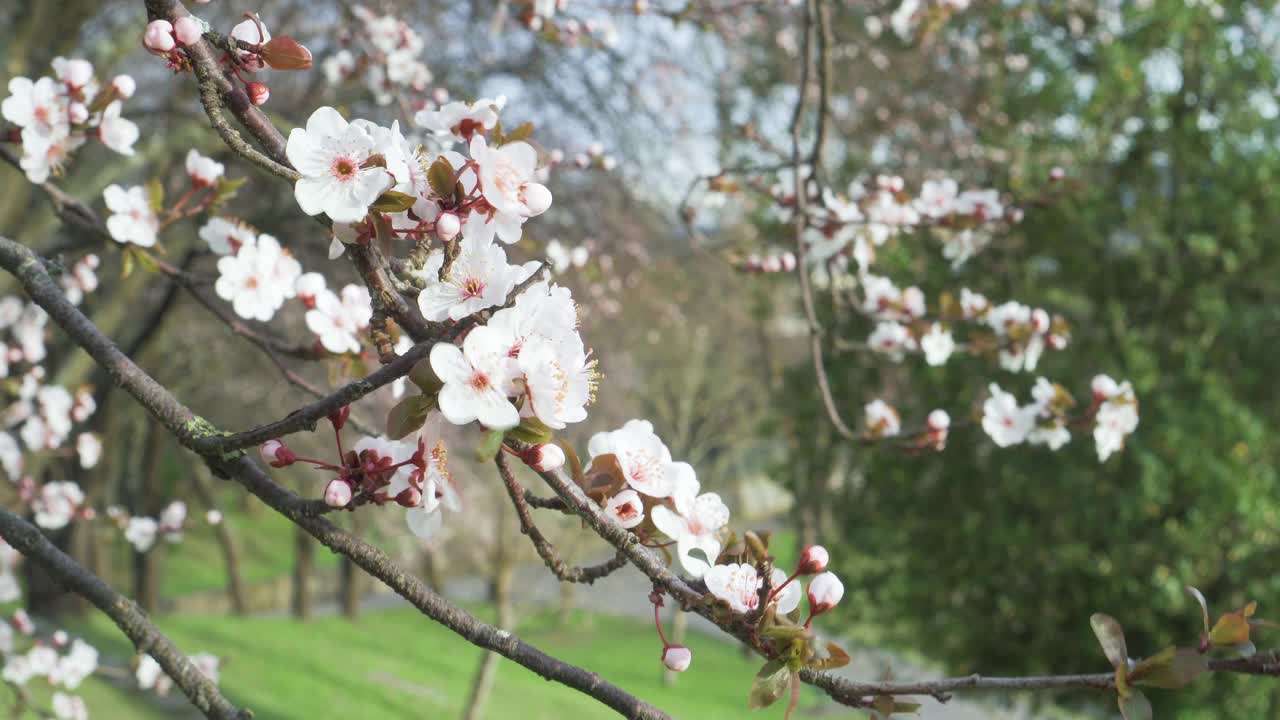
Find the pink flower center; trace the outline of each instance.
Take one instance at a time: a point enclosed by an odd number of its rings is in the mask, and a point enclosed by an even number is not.
[[[638,511],[634,504],[628,503],[618,507],[617,512],[618,518],[625,521],[633,519],[638,516]]]
[[[469,299],[478,298],[482,296],[485,288],[485,284],[480,278],[472,277],[468,277],[462,284],[461,288],[463,299]]]
[[[343,157],[335,160],[332,166],[332,172],[333,176],[341,181],[348,181],[354,179],[357,173],[357,165],[352,159]]]
[[[475,371],[468,383],[469,387],[478,392],[483,391],[491,387],[491,383],[488,377],[483,372]]]

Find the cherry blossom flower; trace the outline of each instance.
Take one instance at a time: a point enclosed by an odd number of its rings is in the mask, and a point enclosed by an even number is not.
[[[76,446],[77,457],[82,468],[87,469],[91,469],[96,466],[101,457],[102,451],[102,444],[98,436],[92,433],[82,433],[77,437]]]
[[[107,228],[113,239],[122,244],[132,243],[141,247],[150,247],[155,245],[159,228],[159,220],[151,208],[145,189],[138,185],[126,190],[115,183],[106,187],[103,192],[104,201],[112,214],[107,220]]]
[[[203,156],[194,149],[190,149],[186,157],[185,167],[187,173],[197,188],[213,186],[225,174],[225,166],[211,158]]]
[[[52,684],[61,685],[67,689],[74,690],[89,676],[98,668],[99,652],[93,647],[80,638],[76,638],[65,655],[61,657],[49,675],[49,679]]]
[[[630,489],[626,489],[611,497],[605,507],[605,514],[624,528],[629,529],[638,525],[644,521],[644,510],[642,501],[639,494]]]
[[[223,256],[218,262],[219,277],[214,286],[216,295],[231,302],[235,313],[243,318],[268,321],[283,304],[286,299],[293,296],[296,279],[301,274],[299,264],[282,249],[274,237],[263,234],[251,245],[242,245],[235,255]]]
[[[944,178],[939,180],[928,180],[922,183],[919,194],[914,202],[914,207],[924,216],[937,219],[952,214],[959,187],[954,179]]]
[[[582,422],[587,416],[586,405],[593,399],[596,382],[595,361],[589,359],[580,339],[575,338],[557,343],[537,338],[526,344],[519,352],[517,363],[520,371],[524,374],[526,394],[533,412],[540,421],[554,429],[562,429],[570,423]]]
[[[372,203],[396,181],[384,167],[364,165],[376,151],[373,139],[365,128],[355,123],[348,123],[334,108],[323,106],[312,113],[305,128],[294,128],[289,136],[286,148],[287,157],[302,176],[295,185],[295,197],[301,208],[308,215],[326,214],[336,223],[353,223],[363,219]]]
[[[67,481],[45,483],[31,503],[35,521],[38,526],[47,530],[58,530],[68,525],[85,501],[84,494],[76,483]]]
[[[1035,425],[1036,410],[1035,406],[1019,407],[1015,397],[999,388],[997,384],[993,383],[989,386],[990,396],[983,404],[982,427],[998,447],[1007,447],[1019,444],[1025,441]]]
[[[715,597],[726,602],[733,611],[740,613],[747,613],[759,606],[759,593],[762,583],[755,567],[749,564],[727,564],[725,565],[716,565],[707,570],[703,577],[708,589]]]
[[[23,155],[18,163],[32,183],[43,183],[53,174],[59,173],[72,152],[84,144],[85,140],[81,134],[72,135],[63,128],[52,133],[46,134],[28,127],[22,130]]]
[[[158,662],[150,654],[144,654],[139,660],[135,673],[135,678],[140,689],[147,690],[154,690],[157,695],[165,695],[171,687],[172,681],[164,672]]]
[[[16,482],[21,474],[23,463],[23,454],[17,442],[10,433],[0,431],[0,466],[11,481]]]
[[[416,114],[414,120],[417,125],[441,140],[448,138],[455,142],[469,142],[478,134],[483,134],[493,129],[497,122],[499,113],[506,103],[506,97],[500,96],[495,99],[482,99],[470,104],[457,101],[448,103],[438,110],[422,110]]]
[[[142,516],[135,516],[130,518],[124,532],[124,537],[134,548],[138,553],[146,553],[152,548],[157,538],[159,526],[154,518]]]
[[[252,245],[256,243],[257,234],[254,229],[233,218],[219,217],[212,217],[198,230],[198,236],[207,243],[211,251],[219,255],[235,255],[243,245]]]
[[[1126,437],[1135,431],[1139,423],[1138,402],[1131,385],[1128,381],[1119,384],[1104,375],[1094,379],[1093,387],[1096,394],[1100,390],[1108,391],[1106,397],[1098,407],[1095,419],[1096,424],[1093,433],[1099,461],[1104,462],[1115,452],[1123,448]]]
[[[800,585],[795,582],[788,582],[788,578],[785,572],[778,568],[773,568],[770,577],[770,586],[774,592],[770,601],[775,604],[778,615],[787,615],[796,609],[799,605],[803,595]]]
[[[229,34],[232,39],[242,41],[251,45],[264,44],[270,40],[272,36],[260,19],[256,18],[246,19],[235,25]],[[259,55],[242,49],[239,53],[242,68],[249,72],[257,72],[265,67]]]
[[[920,338],[919,345],[925,355],[926,363],[931,366],[940,366],[945,364],[955,349],[956,344],[951,332],[938,323],[931,324],[929,331]]]
[[[904,350],[912,349],[915,343],[907,327],[895,321],[883,321],[878,323],[876,327],[867,339],[868,345],[872,351],[882,353],[895,361],[901,360]]]
[[[443,253],[434,253],[427,261],[422,272],[428,283],[418,296],[418,305],[424,317],[429,321],[459,320],[475,312],[504,303],[508,294],[517,285],[520,268],[508,265],[505,251],[499,246],[464,234],[460,252],[451,265],[444,279],[438,279],[444,260]]]
[[[320,290],[314,297],[314,308],[307,311],[305,318],[308,328],[318,336],[325,349],[335,354],[358,353],[361,347],[359,332],[368,326],[372,316],[371,297],[366,287],[350,284],[343,288],[341,296],[326,289]]]
[[[864,411],[867,436],[874,438],[890,437],[898,435],[901,429],[901,424],[898,412],[886,402],[880,399],[876,399],[864,406]]]
[[[175,543],[181,539],[181,531],[187,516],[187,506],[182,500],[173,500],[161,510],[158,520],[159,531],[163,534],[168,542]]]
[[[703,576],[719,556],[722,546],[716,534],[728,523],[730,512],[717,493],[702,493],[688,502],[686,493],[674,495],[677,506],[677,513],[662,505],[653,506],[651,516],[655,527],[677,543],[677,553],[685,570],[695,578]],[[687,470],[687,475],[692,476],[693,470],[681,462]],[[702,559],[692,554],[694,550],[702,552]]]
[[[58,128],[66,125],[66,113],[58,84],[51,77],[42,77],[35,81],[25,77],[15,77],[8,83],[9,94],[0,104],[0,115],[15,125],[46,136],[55,134]]]
[[[58,691],[53,693],[51,700],[51,709],[56,720],[89,720],[89,713],[83,698]]]
[[[515,392],[509,361],[501,332],[482,326],[474,329],[468,334],[461,348],[448,343],[437,343],[429,355],[432,369],[444,385],[439,394],[439,409],[446,419],[455,425],[464,425],[476,420],[486,427],[496,430],[510,429],[519,424],[519,413],[507,398]]]
[[[524,217],[533,217],[546,211],[551,205],[551,195],[547,188],[533,180],[537,163],[537,153],[531,145],[521,141],[508,143],[497,147],[490,147],[483,136],[476,135],[471,141],[469,149],[472,159],[478,166],[481,189],[485,199],[497,212]]]
[[[576,342],[581,346],[581,341],[577,334],[578,318],[577,307],[568,288],[541,281],[531,285],[517,297],[514,306],[497,311],[487,325],[500,330],[507,336],[509,343],[509,355],[518,358],[524,345],[541,339],[553,343]]]
[[[133,146],[140,136],[139,128],[135,123],[121,116],[122,110],[122,104],[119,100],[109,104],[103,112],[97,129],[100,140],[110,149],[122,155],[130,156],[134,154]]]
[[[662,498],[670,496],[675,488],[676,477],[684,471],[672,462],[669,450],[654,432],[651,422],[634,419],[629,421],[619,430],[597,433],[591,437],[587,448],[592,458],[607,454],[614,454],[629,485],[639,492],[651,497]]]

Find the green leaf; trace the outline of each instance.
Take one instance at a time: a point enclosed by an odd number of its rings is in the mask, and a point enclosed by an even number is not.
[[[833,642],[828,642],[826,649],[828,657],[817,659],[810,662],[809,667],[815,670],[826,670],[835,669],[847,666],[851,660],[849,654],[841,647]]]
[[[443,386],[443,384],[436,375],[431,367],[429,358],[424,358],[415,364],[408,375],[408,379],[423,391],[424,394],[436,394]]]
[[[1127,696],[1117,698],[1119,708],[1125,720],[1152,720],[1152,709],[1148,700],[1140,690],[1132,689]]]
[[[1222,647],[1233,646],[1249,642],[1250,626],[1246,615],[1241,612],[1227,613],[1220,617],[1209,633],[1209,640],[1215,646]]]
[[[158,179],[153,178],[147,181],[145,187],[147,194],[150,208],[154,213],[159,214],[163,211],[165,194],[163,186]]]
[[[132,246],[126,247],[122,255],[122,265],[121,278],[127,278],[132,274],[134,263],[134,257],[132,251]]]
[[[416,197],[402,192],[392,190],[388,190],[381,195],[377,199],[370,207],[371,210],[379,212],[392,213],[401,212],[412,208],[416,201]]]
[[[489,431],[485,435],[483,440],[476,450],[476,457],[478,462],[492,462],[493,459],[500,450],[504,437],[504,431]]]
[[[436,405],[436,396],[412,395],[404,398],[388,412],[386,432],[388,437],[395,440],[400,440],[421,428],[430,412]]]
[[[1166,689],[1177,689],[1183,687],[1208,670],[1207,657],[1190,648],[1176,648],[1170,647],[1157,654],[1138,663],[1130,673],[1130,678],[1137,684]]]
[[[533,415],[522,419],[517,427],[507,431],[507,437],[534,445],[546,443],[552,439],[553,431]]]
[[[447,198],[453,193],[455,172],[451,164],[445,158],[441,157],[434,161],[428,170],[428,181],[435,195],[440,198]]]
[[[1127,668],[1128,662],[1128,652],[1122,627],[1114,618],[1102,613],[1096,613],[1090,617],[1090,623],[1097,638],[1108,660],[1114,669]]]
[[[500,144],[507,144],[515,142],[527,140],[532,134],[534,130],[534,125],[530,122],[525,122],[520,125],[510,132],[503,136]]]
[[[132,249],[138,264],[144,271],[154,273],[159,271],[159,267],[155,259],[150,253],[143,249],[135,247]]]
[[[791,673],[783,661],[776,659],[768,662],[758,671],[753,680],[749,697],[748,709],[755,710],[768,707],[778,700],[788,688]]]
[[[220,177],[216,182],[214,190],[214,194],[211,204],[211,209],[215,209],[224,205],[236,196],[240,188],[248,181],[247,177],[232,179],[224,177]]]

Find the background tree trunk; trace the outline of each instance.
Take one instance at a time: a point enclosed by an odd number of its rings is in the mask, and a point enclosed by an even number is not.
[[[314,543],[310,536],[298,526],[294,531],[295,545],[295,560],[293,576],[291,604],[291,610],[294,617],[301,620],[310,620],[312,613],[312,578],[314,566]]]
[[[140,486],[132,510],[134,514],[154,517],[158,514],[160,494],[160,469],[162,454],[161,429],[153,423],[148,423],[146,436]],[[145,552],[133,551],[133,580],[134,600],[149,613],[156,613],[159,607],[160,596],[159,589],[160,585],[158,555],[160,551],[158,545],[163,541],[157,538],[156,543]]]
[[[492,651],[485,651],[475,674],[462,720],[480,720],[483,716],[483,710],[492,689],[500,656]],[[501,629],[510,630],[514,623],[514,611],[511,592],[514,575],[514,563],[504,561],[498,564],[495,574],[491,579],[491,598],[496,605],[497,613],[496,625]]]
[[[341,560],[340,567],[340,595],[341,611],[344,617],[350,620],[357,620],[359,616],[364,584],[362,580],[364,573],[350,558],[344,556]],[[358,536],[362,534],[363,524],[360,513],[352,513],[352,532]]]
[[[248,611],[248,603],[239,563],[239,552],[228,519],[223,515],[222,520],[213,528],[223,558],[226,575],[228,596],[233,615],[245,615]],[[206,509],[219,511],[212,488],[209,485],[209,479],[203,471],[197,471],[194,476],[193,489]]]

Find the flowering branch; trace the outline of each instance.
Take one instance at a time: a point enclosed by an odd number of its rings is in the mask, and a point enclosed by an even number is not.
[[[221,694],[215,684],[166,636],[159,630],[136,604],[114,590],[98,577],[81,566],[51,543],[38,528],[6,509],[0,507],[0,536],[25,556],[38,563],[63,584],[91,602],[110,618],[133,643],[137,650],[154,658],[195,707],[211,720],[247,720],[254,716],[251,712],[236,707]]]

